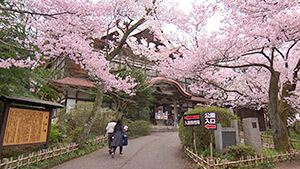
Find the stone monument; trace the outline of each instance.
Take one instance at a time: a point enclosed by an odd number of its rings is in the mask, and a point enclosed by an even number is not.
[[[262,145],[260,133],[258,122],[258,118],[245,118],[244,117],[243,122],[244,140],[245,144],[250,146],[254,148],[256,151],[258,153],[262,154]]]
[[[231,120],[231,127],[224,127],[223,129],[220,123],[217,124],[217,130],[214,131],[215,136],[215,140],[216,148],[220,150],[222,152],[227,146],[231,146],[239,144],[239,137],[238,124],[237,120]]]

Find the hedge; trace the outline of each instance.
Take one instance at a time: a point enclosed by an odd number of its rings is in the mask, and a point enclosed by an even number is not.
[[[239,121],[238,122],[239,126],[241,126],[239,118],[229,110],[227,109],[216,107],[202,107],[200,108],[194,109],[185,113],[185,115],[188,114],[200,114],[201,122],[201,126],[183,126],[183,118],[181,118],[178,131],[179,131],[179,135],[181,142],[182,145],[190,147],[193,147],[193,137],[192,130],[193,128],[195,132],[197,149],[203,150],[208,146],[209,146],[210,141],[210,137],[209,130],[205,129],[203,124],[204,120],[204,113],[207,112],[216,112],[217,116],[217,123],[221,123],[222,127],[231,127],[231,120],[235,119]]]

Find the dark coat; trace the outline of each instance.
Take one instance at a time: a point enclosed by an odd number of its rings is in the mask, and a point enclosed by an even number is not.
[[[112,141],[110,145],[112,147],[123,146],[123,141],[122,134],[125,134],[126,132],[123,128],[123,126],[115,126],[114,134],[113,135],[114,139]]]

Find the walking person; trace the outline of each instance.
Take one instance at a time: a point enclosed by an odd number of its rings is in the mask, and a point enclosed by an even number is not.
[[[109,154],[113,153],[112,152],[112,147],[110,146],[112,141],[112,137],[116,123],[117,120],[115,119],[110,122],[108,124],[106,128],[106,134],[108,138],[108,142]]]
[[[119,146],[120,152],[120,156],[124,155],[123,154],[123,139],[122,135],[126,133],[126,131],[123,127],[122,124],[122,120],[120,119],[118,119],[114,129],[113,135],[113,139],[111,143],[111,148],[112,146],[113,150],[111,154],[112,158],[114,158],[115,152],[118,146]]]

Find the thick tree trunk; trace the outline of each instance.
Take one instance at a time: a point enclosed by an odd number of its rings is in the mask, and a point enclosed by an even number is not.
[[[102,83],[97,86],[97,92],[94,104],[86,125],[84,127],[78,142],[79,144],[79,148],[83,148],[83,147],[93,125],[100,111],[102,105],[104,93],[104,83]]]
[[[277,150],[288,151],[290,146],[289,145],[289,140],[286,129],[285,124],[286,123],[282,124],[282,119],[281,121],[280,116],[278,108],[279,107],[278,103],[278,99],[279,87],[278,89],[279,79],[280,73],[276,71],[273,71],[271,76],[269,88],[269,104],[268,108],[270,116],[271,125],[273,132],[273,138],[276,151]]]
[[[289,114],[291,110],[291,107],[285,99],[285,97],[289,97],[291,95],[290,92],[294,90],[295,90],[295,88],[291,83],[287,82],[285,84],[284,82],[283,88],[281,94],[281,99],[279,105],[279,113],[281,121],[281,125],[282,123],[283,127],[286,127],[286,122]],[[291,148],[291,145],[289,144],[290,147],[288,148]]]

